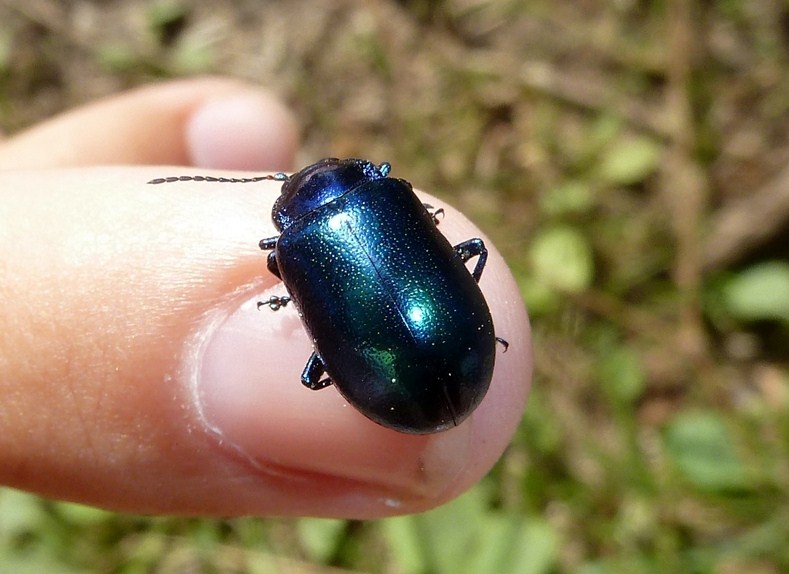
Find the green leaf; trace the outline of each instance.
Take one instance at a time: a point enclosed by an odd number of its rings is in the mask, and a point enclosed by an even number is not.
[[[484,518],[479,530],[478,551],[471,557],[464,571],[470,574],[497,574],[503,572],[516,572],[520,574],[541,574],[551,571],[556,559],[558,537],[552,527],[541,518],[525,519],[517,515],[506,515],[499,513],[491,513]]]
[[[420,539],[414,516],[404,516],[382,520],[379,524],[382,526],[384,536],[390,548],[393,559],[398,565],[398,571],[404,574],[420,574],[425,571],[428,559]]]
[[[661,147],[652,139],[645,137],[623,137],[607,150],[599,167],[599,176],[606,182],[617,185],[631,185],[642,181],[656,170],[659,164],[661,152]]]
[[[513,537],[518,533],[514,524],[504,516],[491,513],[483,518],[479,526],[479,535],[477,551],[470,556],[464,572],[473,572],[483,574],[490,572],[497,572],[512,571],[508,568],[504,568],[504,562],[513,544]]]
[[[306,518],[298,521],[297,528],[301,542],[311,560],[322,563],[326,563],[336,551],[345,532],[346,521],[337,519],[318,519]]]
[[[599,367],[599,376],[603,387],[611,399],[618,403],[631,403],[641,395],[645,386],[645,374],[639,357],[633,350],[626,347],[619,346],[610,350],[608,354],[602,357]]]
[[[141,61],[140,54],[136,53],[131,47],[115,42],[108,42],[97,47],[95,51],[99,64],[108,71],[113,73],[126,72],[140,65]]]
[[[203,73],[211,70],[215,63],[217,55],[215,47],[211,40],[207,38],[189,36],[181,40],[176,47],[173,54],[172,63],[173,68],[181,75]]]
[[[54,504],[57,512],[71,524],[77,526],[89,526],[109,520],[116,515],[114,513],[91,506],[81,504],[66,502],[58,502]]]
[[[149,4],[147,12],[147,16],[150,27],[154,29],[161,29],[172,23],[181,19],[185,18],[188,13],[188,8],[182,2],[165,0]]]
[[[469,559],[479,547],[478,531],[486,511],[486,496],[482,488],[473,488],[467,493],[451,503],[428,513],[418,516],[419,528],[428,551],[433,569],[439,574],[453,574],[464,572]]]
[[[789,321],[789,263],[781,261],[769,261],[752,266],[737,274],[723,289],[725,307],[734,318],[746,321],[761,320],[776,320]]]
[[[0,492],[0,541],[4,541],[22,534],[32,532],[46,524],[47,517],[39,498],[31,494],[8,488],[2,488]]]
[[[585,182],[577,180],[571,180],[553,188],[540,197],[540,207],[544,214],[548,216],[555,216],[567,214],[582,213],[592,208],[594,196],[589,186]]]
[[[668,451],[677,467],[688,480],[701,490],[714,491],[741,490],[747,486],[747,478],[745,469],[733,445],[727,428],[719,415],[712,412],[697,411],[683,413],[677,416],[667,427],[665,438]]]
[[[51,554],[52,547],[43,546],[33,551],[14,553],[0,550],[0,564],[2,564],[2,571],[17,574],[76,574],[84,570],[62,562],[59,558]]]
[[[9,26],[2,29],[0,29],[0,74],[5,75],[11,67],[13,50],[12,48],[14,39],[14,35]]]
[[[594,271],[591,246],[583,234],[572,226],[561,225],[544,230],[534,239],[529,252],[535,280],[560,292],[578,293],[588,288],[592,281]]]
[[[440,574],[498,574],[502,572],[516,572],[524,574],[543,574],[551,571],[557,558],[558,536],[551,526],[541,518],[525,518],[520,515],[497,512],[490,509],[488,491],[483,483],[448,505],[420,515],[383,520],[384,534],[391,548],[391,554],[397,562],[398,570],[407,574],[421,574],[425,572]]]
[[[666,568],[666,565],[658,563],[653,557],[644,555],[634,554],[624,554],[622,555],[609,557],[598,559],[585,563],[575,570],[575,574],[654,574],[662,573],[672,570]]]
[[[457,574],[465,572],[469,562],[474,553],[479,551],[479,540],[481,524],[487,512],[487,492],[483,485],[478,485],[451,503],[437,509],[419,515],[396,518],[383,521],[384,533],[400,570],[408,574],[418,574],[424,572],[434,572],[438,574]]]
[[[560,308],[561,299],[556,291],[543,283],[532,278],[525,278],[519,282],[520,289],[529,312],[531,316],[542,315],[547,315],[556,311]]]
[[[522,527],[515,545],[511,562],[509,566],[497,572],[517,572],[523,574],[541,574],[553,571],[558,555],[559,542],[557,533],[547,521],[540,519],[529,519]]]

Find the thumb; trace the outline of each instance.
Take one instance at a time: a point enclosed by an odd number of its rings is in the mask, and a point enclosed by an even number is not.
[[[15,169],[116,164],[176,164],[228,169],[285,169],[290,166],[296,146],[296,128],[289,112],[267,92],[232,80],[217,78],[195,78],[150,85],[94,102],[51,119],[0,143],[0,169]]]
[[[280,186],[275,182],[245,185],[186,182],[163,187],[144,185],[152,178],[171,174],[171,169],[118,167],[0,173],[4,200],[0,205],[1,288],[4,305],[0,326],[0,482],[50,496],[135,512],[221,515],[278,514],[368,518],[426,510],[457,495],[482,477],[499,457],[517,426],[527,393],[531,367],[528,324],[519,293],[503,261],[492,248],[482,284],[498,332],[511,343],[507,355],[499,353],[490,392],[468,421],[451,431],[427,436],[404,435],[375,425],[354,410],[331,388],[316,393],[305,389],[297,380],[312,347],[296,314],[289,307],[276,313],[255,309],[255,302],[282,290],[265,270],[265,255],[257,248],[258,239],[275,234],[268,216]],[[447,207],[441,229],[454,243],[479,234],[460,214]]]

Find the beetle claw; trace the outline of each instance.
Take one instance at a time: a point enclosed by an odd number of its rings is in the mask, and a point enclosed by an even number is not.
[[[432,204],[423,203],[423,205],[432,219],[434,224],[438,225],[443,218],[445,213],[443,208],[435,208]]]
[[[291,297],[286,295],[284,296],[270,296],[268,301],[258,301],[257,306],[258,310],[263,306],[268,306],[272,311],[276,311],[285,306],[291,301]]]

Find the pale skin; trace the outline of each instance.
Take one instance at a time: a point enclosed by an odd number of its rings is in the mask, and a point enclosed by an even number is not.
[[[257,240],[277,234],[269,217],[280,183],[216,184],[193,182],[147,186],[146,181],[161,176],[194,174],[242,176],[293,169],[297,144],[296,121],[270,94],[233,81],[206,78],[155,85],[90,104],[0,142],[0,298],[0,483],[48,496],[131,512],[217,516],[291,515],[369,518],[427,510],[458,496],[486,474],[509,443],[523,412],[531,376],[529,324],[514,279],[489,240],[490,256],[480,284],[491,309],[497,333],[511,344],[505,355],[499,347],[490,392],[467,422],[448,432],[425,436],[404,435],[375,425],[346,404],[333,387],[313,392],[300,385],[299,375],[312,349],[295,309],[256,309],[255,302],[286,291],[266,269],[266,254],[257,249]],[[447,203],[420,193],[423,201],[445,208],[440,228],[453,244],[483,234]],[[393,176],[408,178],[407,166],[393,166]]]

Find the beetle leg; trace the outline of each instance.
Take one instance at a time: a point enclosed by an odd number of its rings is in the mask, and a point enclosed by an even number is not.
[[[262,250],[272,250],[268,255],[267,262],[267,267],[269,271],[279,279],[282,280],[278,265],[275,251],[274,251],[278,237],[265,238],[260,240],[259,245]]]
[[[433,221],[435,225],[438,225],[441,219],[443,219],[444,213],[444,208],[435,208],[432,204],[423,203],[423,205],[427,211]],[[441,218],[438,217],[441,216]]]
[[[269,253],[267,260],[267,267],[269,271],[279,279],[282,279],[278,265],[276,255],[274,251]]]
[[[328,377],[321,379],[321,377],[325,372],[325,366],[322,359],[313,351],[302,373],[301,378],[302,383],[311,390],[320,390],[332,384],[332,380]]]
[[[486,263],[488,253],[483,241],[479,238],[471,238],[453,247],[464,263],[473,257],[478,255],[478,259],[472,274],[472,276],[478,283]]]
[[[260,250],[271,250],[275,248],[278,239],[278,235],[273,237],[265,238],[260,240],[259,244]]]
[[[496,341],[503,346],[503,352],[505,352],[506,353],[509,347],[509,342],[502,338],[497,336],[496,338],[495,336]]]
[[[268,305],[272,311],[276,311],[283,307],[287,306],[287,304],[291,302],[291,297],[287,295],[281,296],[275,296],[271,295],[267,301],[259,301],[257,304],[258,311],[262,306]]]

